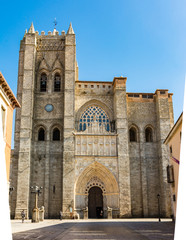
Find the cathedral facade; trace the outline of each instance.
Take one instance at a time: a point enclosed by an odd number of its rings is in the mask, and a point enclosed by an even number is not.
[[[61,34],[55,29],[47,34],[43,32],[39,35],[32,24],[29,31],[25,33],[20,45],[19,62],[17,97],[22,107],[16,111],[15,142],[11,162],[11,187],[15,187],[10,197],[11,217],[20,219],[20,214],[23,209],[30,218],[36,201],[30,189],[34,186],[42,187],[42,191],[38,199],[38,207],[45,206],[45,218],[59,218],[59,212],[63,211],[63,217],[68,218],[78,217],[85,218],[87,214],[89,218],[107,217],[111,214],[113,218],[124,217],[158,217],[158,202],[157,195],[160,194],[160,208],[162,217],[170,217],[171,211],[170,191],[168,186],[166,169],[169,160],[168,148],[162,143],[173,125],[173,117],[172,94],[165,89],[157,90],[153,93],[126,93],[126,77],[115,77],[112,82],[94,81],[79,81],[78,76],[78,66],[76,60],[76,46],[75,35],[71,24],[66,34],[63,30]]]

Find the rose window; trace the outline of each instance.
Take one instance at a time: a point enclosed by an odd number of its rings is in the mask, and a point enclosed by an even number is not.
[[[87,108],[82,114],[80,118],[79,125],[79,131],[84,131],[90,126],[94,123],[96,122],[100,127],[102,126],[104,127],[106,131],[110,131],[110,123],[108,115],[106,114],[104,110],[99,107],[95,106],[90,106],[92,107]]]

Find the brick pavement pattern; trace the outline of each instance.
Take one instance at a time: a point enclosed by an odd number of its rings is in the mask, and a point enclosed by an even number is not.
[[[13,234],[13,240],[24,240],[22,239],[33,240],[37,239],[42,240],[74,240],[91,239],[97,240],[104,239],[115,240],[119,239],[126,240],[174,240],[174,223],[170,222],[151,222],[143,221],[145,222],[124,221],[120,220],[116,221],[96,221],[80,221],[58,222],[54,225],[22,232],[16,233]]]

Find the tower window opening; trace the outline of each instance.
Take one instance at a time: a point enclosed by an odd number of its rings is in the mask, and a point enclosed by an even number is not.
[[[45,130],[42,128],[40,128],[38,134],[38,141],[44,141],[45,139]]]
[[[60,92],[61,88],[61,78],[59,74],[56,74],[54,80],[54,92]]]
[[[146,142],[153,142],[152,129],[149,127],[148,126],[145,130],[145,136]]]
[[[47,78],[46,74],[42,74],[41,76],[40,83],[40,92],[46,92],[47,84]]]
[[[53,141],[60,141],[60,132],[58,128],[55,128],[53,131]]]

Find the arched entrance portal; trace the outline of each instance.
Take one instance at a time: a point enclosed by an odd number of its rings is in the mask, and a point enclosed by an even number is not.
[[[109,207],[117,210],[113,212],[115,214],[114,217],[117,217],[119,213],[119,190],[117,181],[115,177],[111,171],[105,166],[99,162],[95,161],[84,169],[80,175],[77,179],[75,189],[75,210],[78,215],[82,218],[87,218],[87,213],[86,209],[88,209],[90,219],[91,218],[96,218],[96,208],[103,207],[103,214],[106,219],[108,214],[107,211]],[[92,203],[94,198],[93,196],[91,197],[94,188],[97,189],[95,194],[98,199],[102,199],[101,201],[101,205],[96,205]],[[100,193],[99,195],[98,190]]]
[[[102,190],[98,187],[94,187],[90,188],[88,196],[88,217],[91,218],[102,218],[103,216],[103,195]]]

